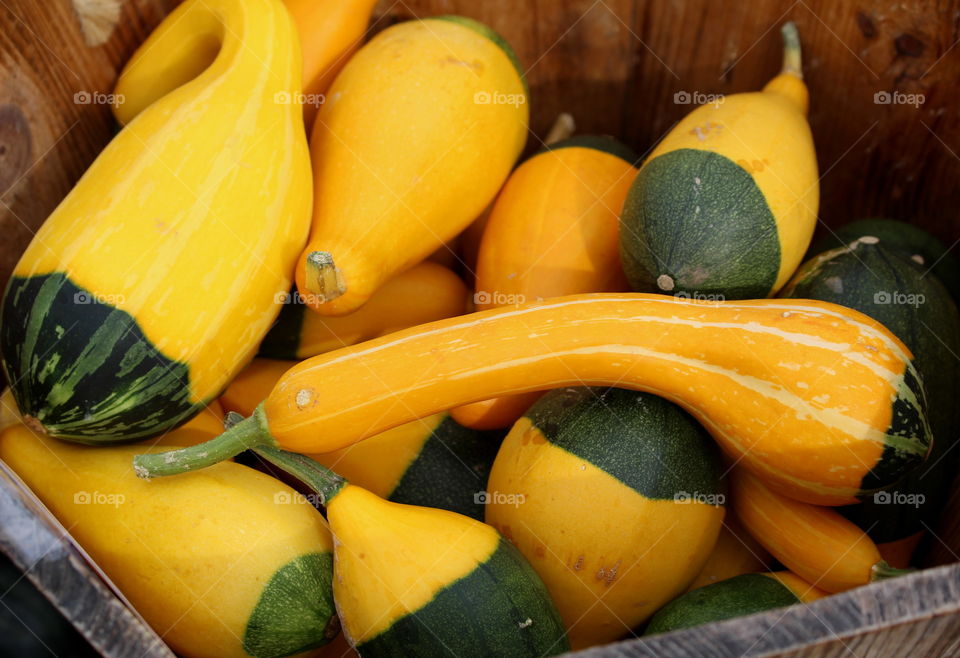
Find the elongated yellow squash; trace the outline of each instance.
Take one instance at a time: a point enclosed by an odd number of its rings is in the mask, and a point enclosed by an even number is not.
[[[328,642],[340,630],[332,595],[333,541],[320,514],[291,488],[262,473],[229,461],[207,471],[151,484],[137,478],[130,465],[131,456],[143,447],[93,447],[72,445],[36,435],[19,424],[0,434],[0,459],[13,468],[171,648],[184,657],[278,657],[306,651]]]
[[[31,427],[61,439],[101,443],[154,436],[188,419],[219,392],[251,356],[279,309],[275,296],[288,290],[295,260],[308,231],[311,194],[308,154],[299,107],[276,102],[276,94],[300,91],[300,66],[296,35],[288,13],[277,0],[188,0],[169,15],[134,55],[118,80],[116,115],[125,125],[45,222],[15,268],[3,300],[0,352],[20,410]]]
[[[315,199],[311,237],[297,267],[297,287],[307,303],[323,314],[341,315],[359,308],[387,279],[417,263],[465,228],[493,199],[525,143],[528,118],[525,84],[518,63],[508,45],[488,27],[469,19],[453,16],[406,22],[387,28],[360,49],[336,78],[317,117],[311,139]]]
[[[254,415],[212,442],[157,457],[137,457],[142,476],[170,474],[208,465],[253,445],[278,445],[301,453],[330,452],[400,424],[465,403],[506,394],[584,384],[609,385],[651,392],[674,402],[690,412],[735,460],[787,495],[818,504],[838,505],[855,502],[857,495],[893,484],[925,459],[931,443],[923,390],[909,351],[894,335],[869,317],[837,305],[807,300],[760,300],[720,303],[701,303],[657,295],[601,293],[563,297],[533,305],[490,310],[436,322],[306,360],[287,371]]]

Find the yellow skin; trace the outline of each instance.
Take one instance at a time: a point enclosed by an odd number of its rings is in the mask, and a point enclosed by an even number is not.
[[[716,542],[702,569],[687,589],[688,591],[741,575],[765,570],[772,559],[768,551],[764,548],[744,530],[734,514],[728,510]]]
[[[359,50],[337,77],[316,120],[310,142],[316,191],[310,242],[297,264],[297,286],[308,302],[325,315],[341,315],[359,308],[387,279],[419,262],[465,228],[490,203],[523,147],[527,134],[528,110],[523,82],[506,53],[496,43],[467,27],[444,19],[405,22],[386,29]],[[307,256],[316,251],[326,252],[334,259],[320,285],[315,274],[308,277]],[[490,103],[475,102],[489,97]]]
[[[521,417],[503,442],[486,487],[499,495],[486,509],[486,521],[516,545],[544,581],[564,622],[573,650],[607,642],[622,637],[683,591],[703,565],[715,543],[724,515],[724,507],[695,502],[680,504],[671,500],[650,500],[596,466],[548,442],[527,417]]]
[[[118,587],[150,625],[180,656],[247,657],[241,645],[247,622],[269,578],[289,561],[308,553],[333,551],[332,540],[320,514],[309,504],[276,504],[276,495],[292,500],[296,492],[277,480],[236,463],[225,462],[203,472],[151,483],[135,477],[130,459],[145,447],[84,447],[37,436],[20,424],[0,434],[0,459],[13,468]],[[77,504],[85,494],[90,494],[91,504]]]
[[[775,579],[790,590],[799,598],[802,603],[809,603],[829,595],[829,593],[810,584],[790,571],[781,571],[777,572],[763,573],[762,575]]]
[[[819,200],[819,178],[812,135],[807,121],[808,93],[798,70],[790,70],[789,58],[783,72],[767,84],[763,91],[725,96],[722,101],[699,106],[682,119],[648,156],[645,165],[660,155],[680,149],[691,149],[715,152],[738,164],[750,174],[763,194],[776,221],[781,249],[780,270],[770,295],[784,285],[800,264],[816,225]]]
[[[299,106],[275,102],[275,95],[299,92],[300,66],[296,34],[288,14],[277,0],[189,0],[172,12],[131,58],[115,89],[125,100],[114,110],[125,128],[113,139],[38,232],[13,272],[20,277],[65,271],[73,282],[135,317],[148,340],[167,357],[190,365],[191,401],[198,403],[215,397],[248,359],[280,308],[275,297],[289,288],[294,263],[308,231],[311,190],[309,163]]]

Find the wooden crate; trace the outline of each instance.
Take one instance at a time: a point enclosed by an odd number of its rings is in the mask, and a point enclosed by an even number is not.
[[[674,101],[677,93],[727,94],[758,89],[778,70],[781,48],[777,27],[790,18],[798,24],[803,42],[806,78],[811,94],[811,120],[822,178],[821,231],[863,216],[889,216],[916,223],[954,246],[960,237],[960,118],[955,102],[960,70],[960,0],[863,0],[858,3],[821,0],[445,0],[381,0],[372,30],[415,16],[460,13],[484,21],[503,34],[515,48],[530,80],[532,111],[530,148],[537,148],[558,112],[573,113],[580,132],[611,133],[645,154],[691,107]],[[3,285],[33,233],[114,133],[116,127],[105,105],[75,103],[75,94],[109,93],[120,66],[175,2],[168,0],[5,0],[0,6],[0,278]],[[800,606],[644,640],[635,640],[583,652],[590,656],[779,655],[960,655],[960,501],[956,492],[925,550],[925,564],[939,567]],[[877,103],[876,93],[912,94],[924,101],[915,105]],[[138,622],[131,615],[103,616],[103,623],[122,626]],[[110,654],[127,655],[129,647]]]

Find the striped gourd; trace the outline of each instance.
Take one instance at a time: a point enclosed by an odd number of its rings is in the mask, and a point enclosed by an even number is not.
[[[306,360],[287,371],[254,415],[211,443],[167,455],[164,460],[145,456],[137,462],[144,476],[175,473],[209,464],[255,444],[278,445],[297,452],[330,452],[402,423],[465,403],[511,393],[582,384],[613,385],[655,393],[684,407],[710,432],[728,454],[788,495],[815,503],[836,505],[855,502],[857,494],[891,485],[924,460],[930,444],[921,385],[907,349],[890,332],[865,315],[831,304],[813,301],[760,300],[722,303],[701,303],[657,295],[602,293],[559,298],[524,307],[496,309],[431,323]]]
[[[293,24],[279,1],[188,0],[172,12],[135,53],[119,79],[115,92],[125,101],[114,109],[124,126],[41,227],[14,270],[3,300],[0,341],[4,371],[27,423],[50,436],[86,443],[126,441],[155,435],[182,423],[213,399],[248,360],[280,309],[274,298],[289,289],[295,260],[309,228],[311,189],[309,159],[299,106],[277,102],[277,95],[299,92],[300,56]]]

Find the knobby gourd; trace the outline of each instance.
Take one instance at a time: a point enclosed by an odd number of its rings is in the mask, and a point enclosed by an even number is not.
[[[538,400],[512,428],[497,456],[489,481],[491,495],[485,519],[519,549],[544,581],[563,620],[573,649],[611,642],[627,634],[685,588],[703,566],[717,539],[724,516],[725,487],[720,479],[720,455],[715,444],[694,419],[674,405],[656,396],[622,389],[569,388],[553,390]]]
[[[172,12],[135,53],[118,80],[116,93],[126,100],[114,109],[124,126],[41,227],[14,270],[3,299],[0,345],[5,373],[26,421],[36,430],[70,441],[106,443],[150,437],[184,422],[215,397],[248,360],[279,310],[274,297],[289,289],[295,261],[308,232],[311,198],[309,159],[299,107],[275,102],[275,94],[300,92],[300,67],[296,36],[288,14],[279,3],[188,0]]]
[[[858,312],[824,302],[775,300],[705,303],[657,295],[602,293],[563,297],[528,306],[496,309],[431,323],[312,358],[290,368],[255,413],[212,442],[159,457],[138,457],[139,472],[146,477],[176,473],[210,464],[254,445],[277,445],[293,451],[310,453],[336,450],[403,423],[466,403],[502,395],[574,385],[614,385],[653,393],[678,404],[703,424],[726,452],[784,493],[810,502],[835,505],[855,502],[860,493],[891,485],[923,461],[929,449],[929,431],[923,405],[923,390],[906,347],[884,327]]]
[[[326,100],[324,95],[336,76],[359,45],[362,38],[366,32],[372,11],[377,4],[377,0],[283,0],[297,28],[303,59],[303,106],[305,126],[309,134],[319,107]]]
[[[770,565],[772,558],[768,551],[761,545],[744,529],[731,508],[728,501],[726,514],[717,541],[702,568],[693,581],[688,587],[688,591],[735,577],[743,574],[766,570]]]
[[[619,214],[628,190],[636,174],[636,154],[612,138],[580,136],[554,143],[522,164],[511,174],[495,202],[483,235],[478,258],[475,300],[477,310],[571,294],[628,291],[619,258]],[[539,396],[535,393],[486,401],[451,410],[455,420],[467,426],[485,430],[510,427]]]
[[[525,82],[514,54],[500,36],[482,24],[460,17],[451,16],[404,22],[382,31],[352,57],[327,93],[310,139],[315,185],[315,200],[310,240],[297,265],[297,286],[306,303],[325,315],[342,315],[361,307],[385,281],[418,262],[463,230],[493,199],[523,147],[527,132],[528,111]]]
[[[752,474],[737,468],[731,476],[731,492],[733,508],[748,532],[780,562],[793,572],[816,587],[832,593],[843,591],[878,580],[902,574],[903,570],[891,568],[882,558],[874,541],[859,528],[834,509],[799,502],[777,494]]]
[[[960,363],[955,356],[960,353],[960,313],[946,288],[929,272],[929,265],[922,265],[884,238],[862,236],[841,247],[821,253],[802,267],[783,292],[783,296],[816,299],[840,304],[862,312],[880,322],[901,339],[914,355],[914,363],[924,385],[933,440],[933,447],[928,463],[901,480],[892,491],[865,497],[862,504],[845,507],[838,510],[881,544],[905,541],[898,546],[903,550],[916,542],[910,539],[935,523],[945,503],[955,471],[954,448],[959,424],[957,400],[960,396]]]
[[[785,44],[783,70],[759,92],[719,96],[693,110],[672,129],[645,161],[627,197],[622,217],[621,246],[625,271],[635,290],[737,298],[758,298],[768,296],[783,286],[800,263],[815,228],[819,199],[818,172],[812,137],[807,121],[808,93],[802,79],[799,36],[793,22],[782,27]]]
[[[321,515],[293,490],[268,475],[229,461],[202,472],[148,484],[135,476],[129,461],[143,446],[99,447],[77,446],[36,435],[24,425],[16,425],[0,434],[0,458],[12,468],[60,521],[158,634],[180,655],[218,657],[278,657],[305,651],[327,643],[340,630],[332,596],[333,542]]]
[[[332,469],[355,484],[391,501],[445,509],[479,519],[483,517],[483,493],[503,433],[497,432],[483,432],[461,426],[446,413],[442,412],[395,427],[353,445],[327,453],[310,454],[311,458]],[[290,366],[290,362],[255,359],[228,388],[221,399],[230,411],[248,417]]]
[[[688,592],[668,603],[652,618],[645,631],[645,636],[663,633],[802,603],[810,603],[829,594],[811,585],[789,571],[770,573],[750,573],[741,575]]]
[[[288,296],[277,320],[260,345],[259,356],[276,359],[302,359],[384,335],[400,329],[465,313],[467,309],[467,289],[461,279],[449,269],[432,262],[423,262],[387,281],[364,306],[346,316],[334,317],[324,316],[311,310],[295,290]]]
[[[260,456],[299,479],[321,497],[335,541],[334,595],[346,639],[363,657],[456,655],[463,658],[497,656],[540,656],[562,653],[569,648],[559,616],[544,585],[522,555],[492,527],[474,519],[444,510],[389,502],[347,481],[308,457],[265,447],[256,450]]]

